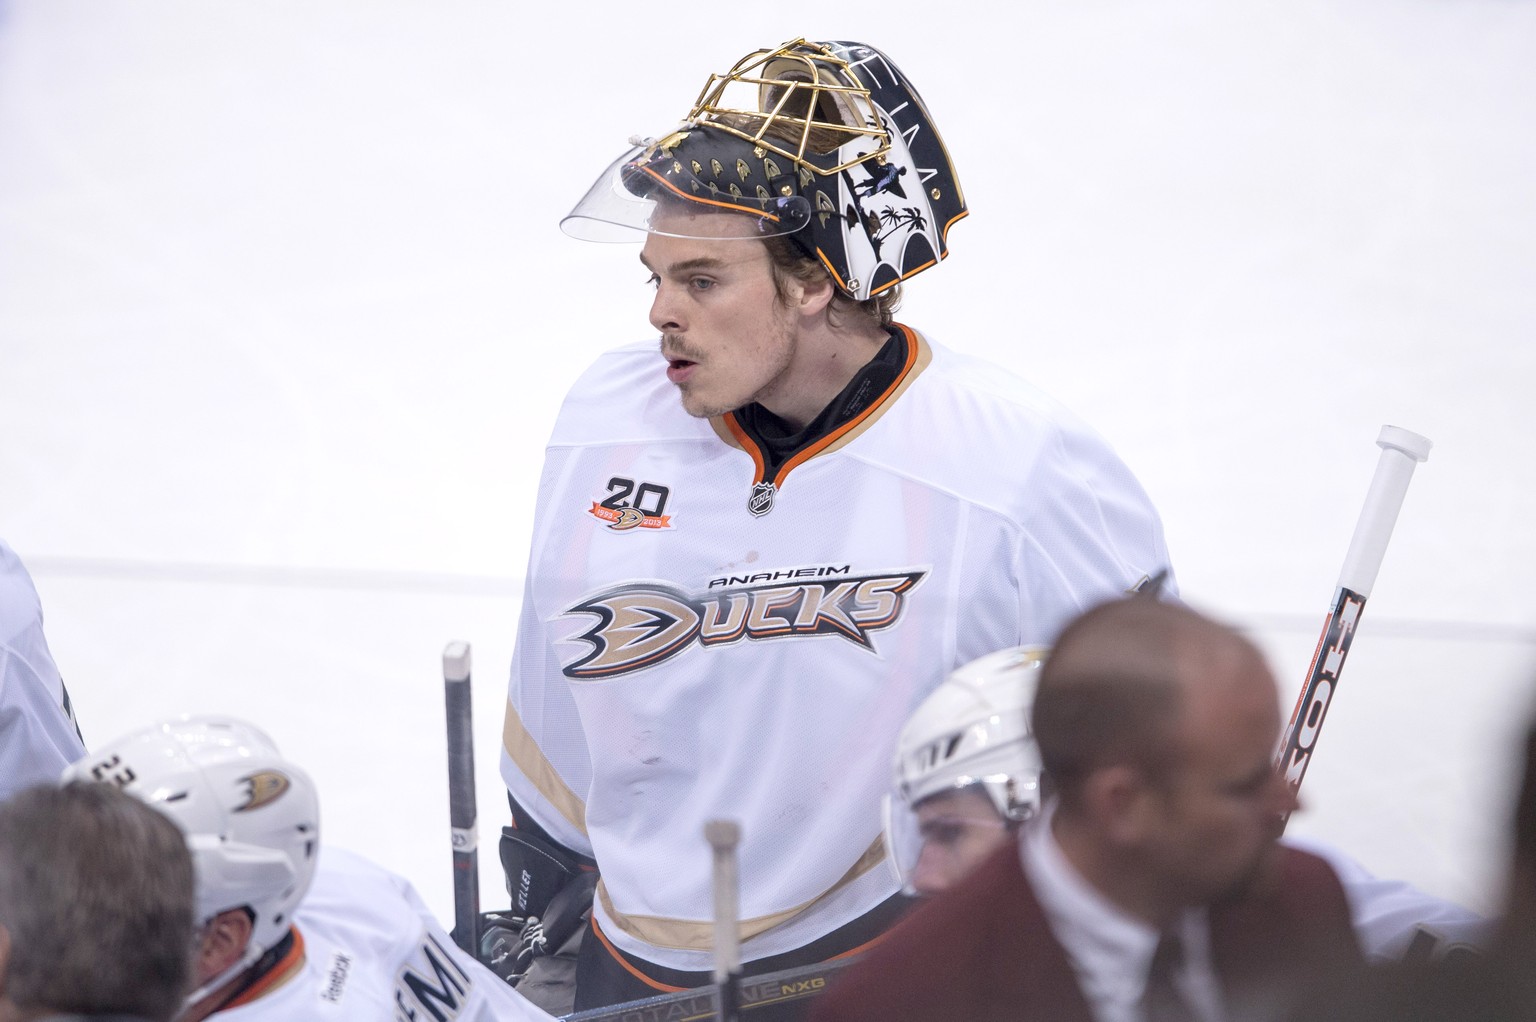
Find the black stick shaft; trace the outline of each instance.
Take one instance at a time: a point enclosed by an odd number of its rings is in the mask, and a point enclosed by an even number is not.
[[[450,818],[453,859],[453,886],[455,917],[454,937],[459,946],[472,955],[478,954],[479,898],[477,812],[475,786],[471,691],[470,646],[464,642],[452,642],[444,649],[443,658],[447,736]]]

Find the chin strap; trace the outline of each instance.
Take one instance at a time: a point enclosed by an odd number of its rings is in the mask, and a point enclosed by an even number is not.
[[[290,927],[281,940],[265,951],[250,943],[238,960],[199,986],[188,995],[183,1004],[183,1013],[218,990],[232,979],[245,973],[244,977],[208,1014],[221,1010],[237,999],[258,981],[290,952],[297,938],[296,932]]]

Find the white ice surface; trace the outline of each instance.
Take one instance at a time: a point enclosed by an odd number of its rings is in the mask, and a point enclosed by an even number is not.
[[[1511,0],[1033,0],[1009,6],[826,2],[800,22],[760,7],[663,8],[601,0],[563,5],[385,0],[0,0],[0,533],[30,565],[89,742],[178,711],[231,711],[262,723],[322,784],[327,836],[409,875],[442,916],[451,906],[439,653],[454,638],[474,644],[485,904],[504,904],[492,841],[503,813],[495,756],[542,442],[565,386],[598,350],[650,334],[636,250],[570,242],[555,225],[631,134],[668,130],[705,80],[750,49],[795,37],[860,39],[883,47],[920,86],[952,149],[973,214],[951,231],[952,258],[912,282],[903,319],[948,343],[1017,368],[1094,422],[1134,466],[1162,510],[1186,597],[1255,631],[1291,692],[1304,674],[1387,422],[1429,435],[1436,447],[1414,480],[1292,827],[1332,839],[1373,868],[1482,909],[1497,904],[1515,739],[1536,709],[1536,131],[1536,4]]]

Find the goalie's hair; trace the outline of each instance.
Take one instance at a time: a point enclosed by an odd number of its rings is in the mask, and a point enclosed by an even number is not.
[[[776,296],[781,304],[787,304],[789,300],[787,285],[791,279],[804,284],[817,284],[830,280],[831,276],[819,260],[809,256],[787,236],[777,235],[762,238],[769,254]],[[897,284],[868,299],[861,301],[852,298],[834,285],[832,299],[828,309],[828,321],[835,327],[841,326],[845,315],[867,320],[883,327],[890,327],[901,302],[901,285]]]

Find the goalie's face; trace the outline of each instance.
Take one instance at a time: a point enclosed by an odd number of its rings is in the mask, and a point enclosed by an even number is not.
[[[789,282],[787,301],[780,299],[768,250],[760,240],[742,237],[742,215],[659,208],[641,256],[655,290],[649,320],[661,334],[660,351],[667,361],[666,376],[677,388],[685,411],[700,418],[720,415],[756,401],[776,411],[793,398],[802,369],[799,341],[803,288]]]

